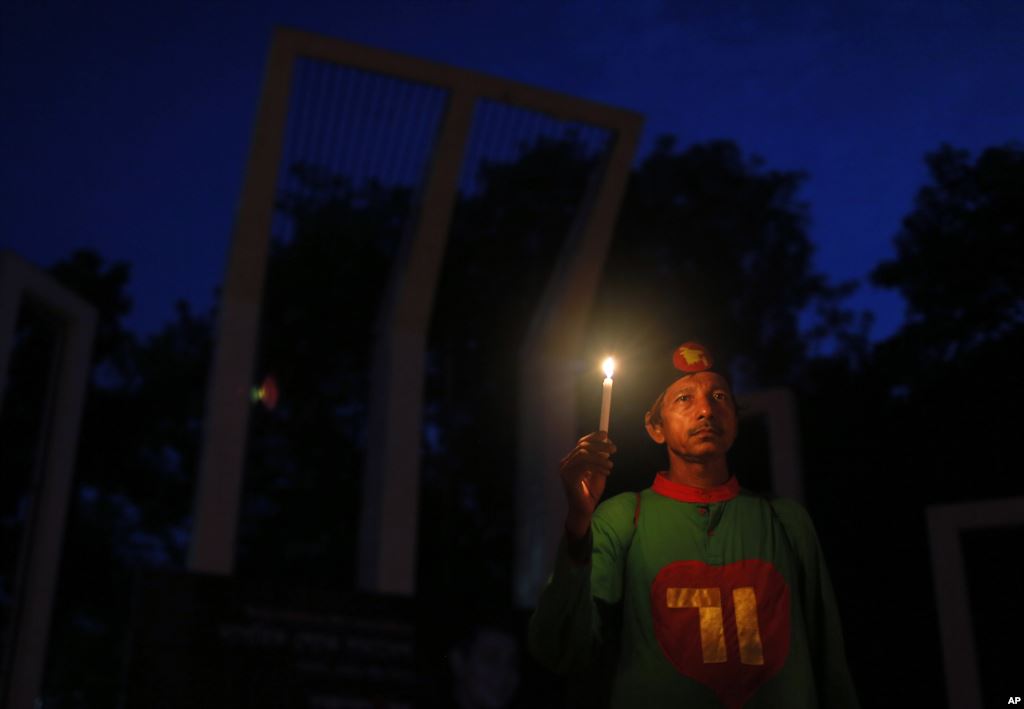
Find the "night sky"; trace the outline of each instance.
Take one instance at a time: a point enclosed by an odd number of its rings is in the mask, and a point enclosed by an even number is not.
[[[922,157],[945,142],[973,151],[1023,138],[1024,118],[1024,3],[1017,0],[842,0],[634,0],[627,2],[524,0],[491,3],[472,0],[183,0],[150,2],[50,0],[2,0],[0,7],[0,184],[3,220],[0,243],[44,267],[84,246],[133,265],[131,328],[148,333],[172,318],[174,301],[183,297],[205,310],[221,280],[273,26],[285,25],[471,69],[638,111],[647,117],[641,159],[659,134],[675,134],[681,146],[716,138],[734,139],[746,155],[760,155],[768,168],[808,172],[801,196],[810,206],[818,267],[836,279],[863,278],[879,260],[892,255],[891,238],[927,176]],[[864,286],[852,305],[876,310],[875,340],[899,327],[904,307],[898,296]]]

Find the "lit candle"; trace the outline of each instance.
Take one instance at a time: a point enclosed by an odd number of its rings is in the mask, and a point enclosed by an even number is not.
[[[608,432],[609,427],[611,396],[613,383],[612,377],[614,370],[614,362],[613,358],[609,357],[603,361],[603,369],[606,376],[603,382],[603,389],[600,418],[599,431]]]

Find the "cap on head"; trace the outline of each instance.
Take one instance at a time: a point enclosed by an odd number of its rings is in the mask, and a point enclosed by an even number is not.
[[[706,347],[696,342],[689,341],[684,343],[675,349],[673,356],[673,365],[685,374],[690,374],[711,369],[713,365],[713,361]]]

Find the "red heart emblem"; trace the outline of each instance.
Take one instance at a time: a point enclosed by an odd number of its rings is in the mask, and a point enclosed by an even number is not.
[[[782,669],[789,651],[790,631],[790,592],[784,579],[769,561],[748,559],[721,566],[711,566],[695,560],[673,562],[660,570],[651,587],[651,603],[655,635],[666,656],[680,673],[709,687],[727,709],[742,707],[765,681]]]

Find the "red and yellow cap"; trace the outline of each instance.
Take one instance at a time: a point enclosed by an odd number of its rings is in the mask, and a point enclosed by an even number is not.
[[[699,343],[689,341],[682,344],[675,349],[673,355],[673,366],[686,374],[690,374],[711,369],[713,365],[713,360],[707,348]]]

